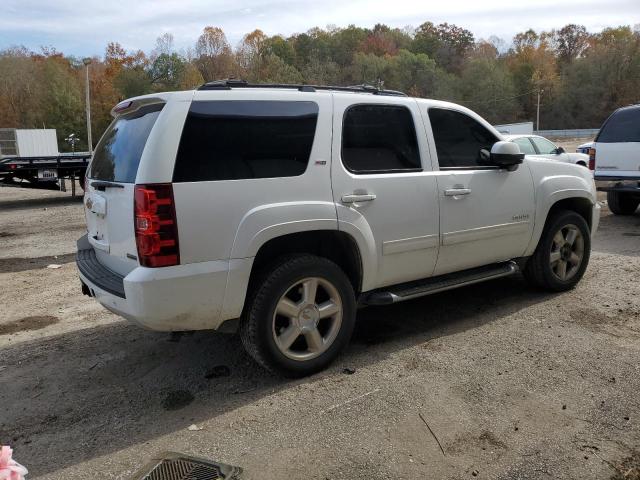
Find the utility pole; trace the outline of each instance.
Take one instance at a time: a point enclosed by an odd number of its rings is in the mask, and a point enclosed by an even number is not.
[[[89,72],[89,66],[93,60],[87,57],[83,59],[83,64],[85,65],[86,81],[86,96],[85,100],[86,104],[86,111],[87,133],[87,141],[88,143],[89,153],[91,156],[93,151],[92,140],[91,121],[90,98]]]
[[[537,95],[537,110],[536,127],[536,131],[540,131],[540,99],[541,95],[544,91],[545,90],[539,89]]]

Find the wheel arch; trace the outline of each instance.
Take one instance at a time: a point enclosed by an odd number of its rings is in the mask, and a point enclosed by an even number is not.
[[[287,254],[303,253],[312,254],[327,258],[337,264],[346,273],[357,295],[361,290],[363,283],[363,262],[357,242],[350,234],[333,229],[318,229],[293,232],[271,237],[258,247],[254,257],[231,259],[222,313],[223,320],[238,318],[241,314],[249,291],[263,272],[273,265],[276,260]]]
[[[363,272],[362,260],[356,240],[350,235],[344,232],[336,230],[313,230],[286,234],[271,239],[263,244],[256,253],[251,270],[249,285],[266,269],[270,267],[280,257],[290,254],[311,254],[331,260],[343,270],[349,279],[356,293],[361,292]]]
[[[580,189],[569,189],[555,192],[547,197],[542,209],[537,212],[532,238],[524,256],[531,256],[536,248],[546,225],[555,212],[563,210],[569,210],[577,213],[584,218],[591,230],[594,225],[593,213],[594,203],[593,197],[589,191]]]

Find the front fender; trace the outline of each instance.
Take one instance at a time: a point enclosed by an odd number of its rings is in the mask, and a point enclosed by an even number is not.
[[[536,183],[538,185],[535,196],[536,200],[536,211],[532,238],[525,252],[525,256],[532,255],[541,237],[549,212],[554,204],[562,200],[572,198],[583,198],[588,200],[592,205],[596,204],[597,200],[595,188],[593,181],[589,182],[585,177],[568,174],[560,174],[541,177]]]
[[[567,154],[571,164],[578,164],[578,162],[582,162],[586,167],[589,163],[589,155],[581,153],[575,153],[571,152]]]

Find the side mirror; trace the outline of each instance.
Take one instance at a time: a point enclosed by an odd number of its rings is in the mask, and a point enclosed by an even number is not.
[[[565,153],[565,149],[562,147],[557,147],[555,151],[556,155],[561,155],[559,154]]]
[[[520,149],[518,145],[514,143],[505,141],[498,141],[492,146],[490,154],[490,164],[512,171],[516,170],[518,165],[522,163],[524,158],[524,154],[520,152]]]

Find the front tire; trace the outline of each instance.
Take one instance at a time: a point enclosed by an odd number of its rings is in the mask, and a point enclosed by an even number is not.
[[[532,285],[548,290],[557,292],[569,290],[575,286],[583,276],[588,264],[590,256],[590,233],[588,225],[582,216],[572,211],[558,211],[548,219],[541,237],[534,253],[527,263],[524,271],[525,277]]]
[[[607,200],[608,206],[611,212],[617,215],[632,215],[636,210],[640,203],[640,199],[634,197],[627,193],[613,191],[609,191],[607,194]]]
[[[324,369],[336,357],[349,341],[354,328],[356,309],[355,294],[348,278],[336,264],[324,258],[306,254],[301,254],[283,258],[256,282],[249,295],[240,327],[240,334],[245,349],[258,363],[271,372],[290,377],[298,377],[308,375]]]

